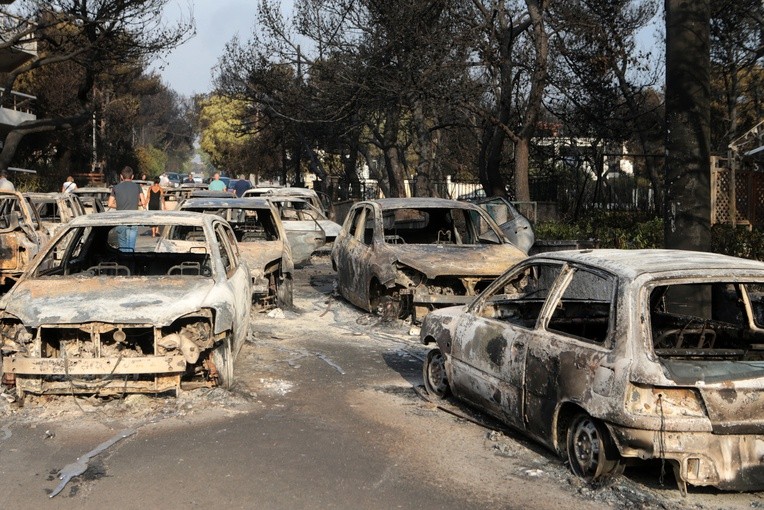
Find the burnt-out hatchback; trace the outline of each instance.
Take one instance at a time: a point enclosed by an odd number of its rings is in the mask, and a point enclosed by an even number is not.
[[[25,394],[86,393],[91,394],[156,393],[179,390],[182,381],[188,381],[188,386],[210,385],[231,386],[234,358],[248,336],[252,282],[230,226],[218,216],[172,212],[117,211],[77,217],[70,222],[40,252],[27,272],[0,301],[0,345],[4,384],[16,387],[20,398]],[[160,229],[160,236],[152,237],[152,228]]]
[[[469,305],[439,310],[427,315],[421,329],[421,341],[438,345],[428,353],[422,374],[429,392],[442,397],[451,394],[486,411],[566,457],[574,473],[596,482],[621,472],[627,460],[662,458],[672,464],[681,491],[689,484],[735,490],[764,490],[764,263],[705,253],[658,250],[630,251],[596,250],[535,255],[507,271]]]
[[[403,316],[411,315],[416,322],[434,308],[468,302],[509,267],[527,256],[511,243],[487,213],[471,203],[435,198],[391,198],[359,202],[351,208],[334,243],[331,256],[333,265],[338,274],[339,293],[354,305],[370,311],[382,311],[384,315]]]

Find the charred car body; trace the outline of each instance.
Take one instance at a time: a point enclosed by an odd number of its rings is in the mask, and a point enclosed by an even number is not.
[[[82,203],[86,214],[98,213],[106,211],[108,207],[108,200],[111,195],[111,188],[105,187],[82,187],[72,191],[80,200]]]
[[[266,308],[275,305],[283,307],[291,307],[293,302],[293,278],[294,268],[290,245],[276,209],[268,200],[257,198],[240,199],[234,198],[191,198],[181,203],[181,210],[215,214],[227,220],[231,226],[238,242],[242,255],[249,268],[252,280],[253,301]]]
[[[24,193],[31,206],[36,209],[43,226],[51,237],[64,225],[76,217],[86,214],[85,208],[78,196],[74,194],[53,192],[55,193]]]
[[[385,314],[404,316],[412,314],[415,321],[434,308],[468,302],[512,264],[524,259],[526,255],[509,242],[492,219],[481,209],[470,203],[434,198],[408,198],[404,199],[387,199],[359,202],[351,208],[332,250],[332,263],[338,274],[339,290],[343,297],[355,305],[370,311],[383,309]]]
[[[33,208],[22,194],[17,192],[0,191],[0,285],[4,285],[17,279],[21,276],[37,253],[49,238],[46,230],[43,226],[37,210]]]
[[[0,347],[3,357],[3,383],[16,386],[18,394],[80,393],[115,394],[130,392],[155,393],[178,390],[182,379],[200,384],[230,386],[233,376],[233,361],[248,333],[251,292],[250,274],[240,255],[231,227],[219,217],[191,213],[119,211],[77,217],[58,233],[14,287],[0,301]],[[151,227],[161,228],[160,237],[150,237]],[[130,235],[136,241],[130,246]]]
[[[594,482],[620,473],[626,460],[661,458],[671,462],[681,491],[689,484],[736,490],[764,489],[764,291],[764,263],[711,254],[657,250],[631,251],[597,250],[536,255],[512,268],[469,305],[439,310],[427,316],[420,331],[423,343],[438,343],[428,354],[423,373],[428,391],[442,397],[452,391],[457,397],[479,407],[568,458],[573,472]]]
[[[308,203],[301,199],[285,199],[268,197],[268,199],[276,208],[290,244],[294,263],[299,264],[309,261],[313,253],[326,244],[326,234],[321,225],[320,217],[311,210]],[[253,197],[244,197],[245,200],[251,200]]]

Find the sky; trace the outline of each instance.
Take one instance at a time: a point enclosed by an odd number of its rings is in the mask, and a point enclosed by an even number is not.
[[[250,40],[255,27],[258,0],[170,0],[165,11],[165,19],[169,22],[176,20],[182,15],[188,18],[189,10],[193,11],[197,34],[152,67],[159,71],[167,85],[182,95],[190,96],[196,93],[206,93],[212,90],[212,70],[223,53],[225,45],[237,34],[242,42]],[[644,29],[638,38],[641,47],[646,49],[662,43],[656,37],[656,29],[662,30],[663,21],[658,15],[652,25]],[[282,12],[287,15],[291,14],[293,0],[282,0]]]
[[[183,13],[188,19],[189,8],[193,10],[197,34],[153,66],[161,75],[165,83],[180,94],[188,96],[198,93],[205,93],[212,90],[212,68],[217,64],[219,57],[223,54],[225,45],[236,35],[244,42],[249,40],[255,26],[257,0],[171,0],[166,7],[165,18],[168,22],[177,19]]]

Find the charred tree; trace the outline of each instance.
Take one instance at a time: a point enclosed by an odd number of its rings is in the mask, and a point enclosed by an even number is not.
[[[710,247],[710,86],[709,25],[710,15],[709,0],[699,0],[692,2],[681,0],[666,0],[666,175],[665,244],[666,248],[707,251]]]

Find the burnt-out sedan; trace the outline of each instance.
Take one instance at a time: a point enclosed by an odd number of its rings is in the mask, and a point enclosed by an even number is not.
[[[189,386],[202,384],[230,387],[233,377],[233,361],[248,335],[251,294],[249,268],[243,263],[232,228],[220,217],[191,213],[119,211],[81,216],[68,223],[35,259],[28,271],[0,301],[0,349],[3,359],[3,383],[15,386],[20,397],[26,394],[84,393],[106,395],[130,392],[155,393],[180,390],[181,381],[189,381]],[[159,228],[161,236],[151,237],[152,228]]]
[[[180,210],[212,214],[216,214],[229,222],[237,239],[242,256],[246,260],[252,279],[253,302],[259,307],[266,308],[277,306],[289,308],[293,303],[293,281],[294,267],[290,244],[276,208],[270,201],[263,198],[233,198],[229,194],[228,198],[190,198],[181,203]]]
[[[382,311],[384,315],[404,317],[411,314],[414,321],[421,319],[430,309],[468,302],[508,267],[525,258],[526,254],[510,243],[493,220],[481,209],[471,203],[435,198],[400,198],[358,202],[351,208],[335,241],[331,255],[333,266],[338,274],[339,291],[343,297],[358,307],[371,311]]]
[[[520,430],[567,458],[574,473],[590,481],[600,481],[621,472],[627,460],[661,458],[672,464],[679,487],[685,492],[687,484],[735,490],[764,490],[764,263],[705,253],[657,250],[631,251],[597,250],[541,254],[530,258],[506,272],[470,304],[436,311],[427,316],[421,329],[421,341],[438,345],[428,353],[422,374],[429,392],[442,397],[450,392]]]

